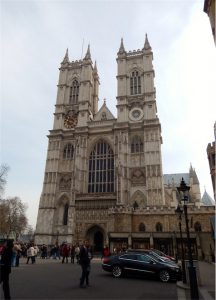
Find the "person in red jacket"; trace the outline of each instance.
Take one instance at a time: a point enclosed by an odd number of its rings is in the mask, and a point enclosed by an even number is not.
[[[68,244],[66,243],[68,242],[64,242],[62,246],[62,250],[61,248],[62,252],[62,262],[63,264],[66,258],[66,263],[68,263],[68,257],[70,252],[70,248]]]
[[[104,258],[110,256],[110,252],[108,246],[104,246],[102,253],[102,258]]]

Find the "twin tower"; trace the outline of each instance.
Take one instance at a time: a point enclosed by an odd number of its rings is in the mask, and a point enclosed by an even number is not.
[[[85,57],[81,60],[70,62],[67,51],[60,68],[57,96],[55,108],[53,129],[50,130],[47,156],[43,186],[39,207],[35,239],[38,244],[53,244],[67,240],[69,242],[78,242],[88,237],[97,250],[109,241],[110,234],[130,231],[131,222],[130,217],[131,209],[145,209],[149,207],[166,205],[164,195],[161,150],[161,126],[157,115],[156,94],[154,83],[153,55],[151,47],[146,36],[143,48],[136,51],[126,51],[122,39],[117,56],[117,118],[112,114],[105,101],[98,111],[99,79],[96,62],[93,66],[89,45]],[[118,226],[120,219],[124,224],[124,230]]]

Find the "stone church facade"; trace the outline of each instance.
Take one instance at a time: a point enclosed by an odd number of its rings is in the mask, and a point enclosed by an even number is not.
[[[214,206],[204,206],[201,201],[199,182],[195,171],[191,166],[188,173],[180,174],[163,174],[161,148],[162,141],[161,126],[157,113],[156,92],[154,84],[153,53],[146,35],[143,49],[135,51],[126,52],[122,39],[117,56],[117,117],[113,116],[105,101],[99,110],[98,105],[99,77],[96,64],[92,63],[90,47],[88,47],[85,57],[81,60],[70,62],[67,51],[60,68],[57,96],[55,108],[53,129],[50,130],[47,156],[42,194],[40,199],[35,238],[37,244],[50,244],[60,243],[66,240],[70,243],[80,242],[87,237],[96,251],[100,251],[105,244],[109,245],[110,249],[127,247],[140,248],[147,248],[152,247],[164,250],[175,256],[180,249],[180,239],[177,217],[174,212],[177,205],[177,195],[176,186],[179,186],[182,176],[190,188],[190,201],[188,210],[191,222],[191,235],[195,255],[208,255],[209,246],[212,242],[210,216],[214,214]],[[184,233],[185,228],[182,223]]]

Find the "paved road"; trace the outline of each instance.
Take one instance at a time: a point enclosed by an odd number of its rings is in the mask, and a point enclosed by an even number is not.
[[[79,288],[80,266],[76,264],[62,264],[58,261],[50,260],[43,262],[39,259],[35,265],[26,265],[25,262],[21,262],[20,268],[13,268],[10,280],[11,282],[11,293],[12,299],[86,299],[84,300],[93,299],[146,299],[144,300],[153,299],[177,299],[177,289],[175,283],[162,283],[156,280],[152,280],[140,278],[123,278],[117,279],[113,278],[111,274],[101,270],[101,261],[93,261],[90,279],[91,286],[89,288],[81,289]]]

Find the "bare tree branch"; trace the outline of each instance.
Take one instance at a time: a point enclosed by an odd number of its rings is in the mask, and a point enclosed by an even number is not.
[[[6,180],[7,174],[9,170],[9,166],[5,164],[2,164],[0,167],[0,193],[1,195],[4,191],[4,188],[7,181]]]

